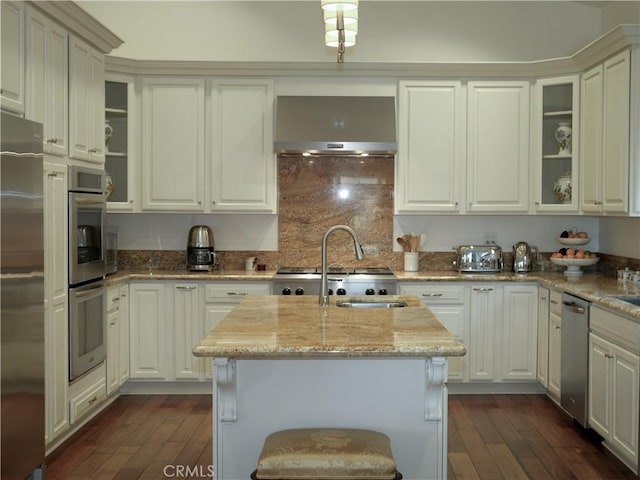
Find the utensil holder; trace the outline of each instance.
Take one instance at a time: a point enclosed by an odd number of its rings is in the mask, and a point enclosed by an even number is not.
[[[418,271],[418,267],[419,253],[417,252],[404,252],[404,270],[411,272]]]

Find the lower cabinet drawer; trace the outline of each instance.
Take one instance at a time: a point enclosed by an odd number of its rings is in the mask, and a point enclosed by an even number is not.
[[[106,397],[106,382],[104,378],[102,378],[74,397],[70,398],[70,423],[72,424],[95,406],[102,402]]]
[[[465,286],[461,285],[439,285],[435,284],[431,285],[410,285],[399,284],[399,290],[402,295],[413,295],[417,296],[423,301],[429,304],[434,303],[461,303],[465,301]]]
[[[230,299],[239,301],[249,295],[269,295],[271,291],[270,283],[226,282],[218,282],[205,285],[205,302],[220,300],[223,299],[228,300]]]

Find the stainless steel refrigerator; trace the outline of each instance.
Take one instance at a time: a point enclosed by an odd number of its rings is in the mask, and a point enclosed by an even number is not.
[[[1,452],[0,479],[5,480],[44,479],[45,448],[44,441],[45,417],[44,384],[44,248],[42,124],[2,113],[0,128],[1,157],[0,162],[0,323],[0,410]]]

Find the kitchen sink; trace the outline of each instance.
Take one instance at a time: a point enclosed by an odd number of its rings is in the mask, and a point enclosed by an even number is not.
[[[409,305],[404,301],[377,300],[355,299],[351,299],[349,300],[340,300],[336,302],[336,307],[351,308],[397,308],[406,307]]]
[[[633,305],[640,306],[640,296],[615,296],[616,299],[633,304]]]

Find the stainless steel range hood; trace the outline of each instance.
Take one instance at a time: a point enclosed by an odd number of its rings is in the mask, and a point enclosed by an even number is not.
[[[393,156],[397,150],[395,112],[395,97],[351,97],[319,96],[277,96],[274,151],[280,154],[291,154],[296,155],[307,153],[318,155],[359,155],[363,154]]]

